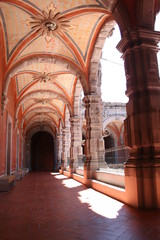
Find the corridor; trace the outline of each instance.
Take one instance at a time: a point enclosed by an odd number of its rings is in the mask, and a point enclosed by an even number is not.
[[[0,240],[71,240],[104,240],[143,240],[152,239],[156,240],[160,239],[160,211],[150,211],[136,210],[93,190],[88,188],[76,181],[58,173],[42,172],[33,172],[25,176],[21,181],[17,181],[16,184],[10,192],[0,192]]]

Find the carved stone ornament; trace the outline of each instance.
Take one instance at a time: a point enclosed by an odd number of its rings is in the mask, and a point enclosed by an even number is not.
[[[36,16],[31,16],[32,20],[32,21],[28,22],[31,27],[31,29],[33,29],[38,33],[42,34],[44,36],[45,34],[45,40],[48,42],[52,40],[55,35],[61,31],[67,31],[68,28],[70,28],[69,22],[71,21],[67,20],[66,19],[66,18],[62,16],[60,12],[56,12],[56,8],[52,2],[48,7],[48,12],[43,10],[41,15]]]
[[[110,133],[106,128],[103,132],[103,137],[107,137],[111,134]]]
[[[48,81],[52,80],[51,75],[51,73],[48,73],[44,72],[42,73],[38,73],[33,75],[33,80],[36,81],[42,82],[45,83],[50,82]]]

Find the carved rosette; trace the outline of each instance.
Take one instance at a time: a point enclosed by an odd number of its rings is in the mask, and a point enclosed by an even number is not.
[[[33,75],[33,80],[36,81],[42,82],[45,83],[50,82],[48,81],[52,80],[51,75],[51,73],[48,73],[44,72],[42,73],[38,73]]]
[[[69,23],[71,22],[61,15],[61,13],[56,11],[56,8],[52,2],[48,7],[48,11],[43,10],[41,16],[40,14],[35,17],[36,16],[31,16],[32,20],[32,21],[27,22],[29,23],[27,24],[31,26],[31,29],[35,30],[38,34],[43,34],[41,35],[45,36],[45,40],[48,42],[52,40],[53,38],[53,36],[55,36],[61,32],[66,31],[71,27]]]

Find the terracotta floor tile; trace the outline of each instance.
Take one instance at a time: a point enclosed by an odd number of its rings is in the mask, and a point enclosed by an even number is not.
[[[72,179],[69,179],[58,173],[53,175],[51,173],[43,172],[30,173],[24,177],[21,181],[16,182],[16,186],[9,192],[0,192],[0,240],[72,240],[142,240],[151,239],[160,240],[160,211],[148,211],[138,210],[127,206],[119,202],[93,190],[93,189],[88,188]]]

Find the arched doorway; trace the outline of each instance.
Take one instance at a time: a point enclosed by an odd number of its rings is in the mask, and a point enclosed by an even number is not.
[[[39,131],[32,136],[31,141],[31,171],[52,171],[54,166],[54,140],[52,135],[47,132],[43,131]]]

